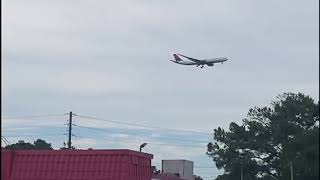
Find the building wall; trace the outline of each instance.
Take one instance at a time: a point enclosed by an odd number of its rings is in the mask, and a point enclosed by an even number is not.
[[[151,180],[151,161],[153,155],[129,150],[17,150],[13,151],[5,150],[1,151],[2,161],[1,171],[5,174],[2,177],[3,180],[79,180]]]
[[[193,170],[194,166],[192,161],[189,161],[185,160],[184,162],[184,166],[185,172],[184,170],[184,174],[183,178],[184,177],[189,180],[194,180]]]
[[[194,180],[193,171],[193,163],[192,161],[182,160],[163,160],[162,163],[162,173],[167,174],[178,174],[179,176],[180,177],[187,180]]]
[[[11,153],[9,151],[5,151],[1,150],[1,179],[6,180],[10,179],[9,178],[11,166]]]

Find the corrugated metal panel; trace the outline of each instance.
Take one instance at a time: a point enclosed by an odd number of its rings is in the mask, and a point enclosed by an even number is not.
[[[11,163],[11,175],[9,179],[3,178],[5,180],[151,180],[151,161],[153,155],[129,150],[16,150],[10,153],[8,150],[3,150],[4,154],[9,153],[11,157],[4,160],[5,167],[6,167]],[[8,171],[6,168],[3,171]]]
[[[1,179],[7,180],[8,179],[9,179],[10,172],[11,166],[11,155],[10,151],[5,151],[1,150]]]

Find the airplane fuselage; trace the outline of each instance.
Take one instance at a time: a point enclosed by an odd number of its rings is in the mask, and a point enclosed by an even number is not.
[[[201,68],[205,65],[212,66],[216,63],[222,63],[228,60],[226,57],[221,57],[206,59],[196,59],[192,58],[182,55],[178,54],[174,54],[174,56],[175,60],[171,60],[172,62],[183,65],[192,65],[201,66]]]

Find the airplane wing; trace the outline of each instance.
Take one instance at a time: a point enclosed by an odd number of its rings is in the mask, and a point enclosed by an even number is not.
[[[179,55],[186,58],[190,60],[198,63],[203,62],[201,60],[189,57],[185,56],[181,54],[177,54]]]

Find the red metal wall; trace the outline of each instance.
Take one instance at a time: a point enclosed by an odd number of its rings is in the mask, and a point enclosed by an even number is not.
[[[9,175],[11,166],[11,155],[10,151],[1,150],[1,179],[7,180],[9,179]]]
[[[5,150],[1,150],[2,161],[1,172],[1,180],[151,180],[151,162],[153,155],[129,150],[17,150],[13,151]]]

